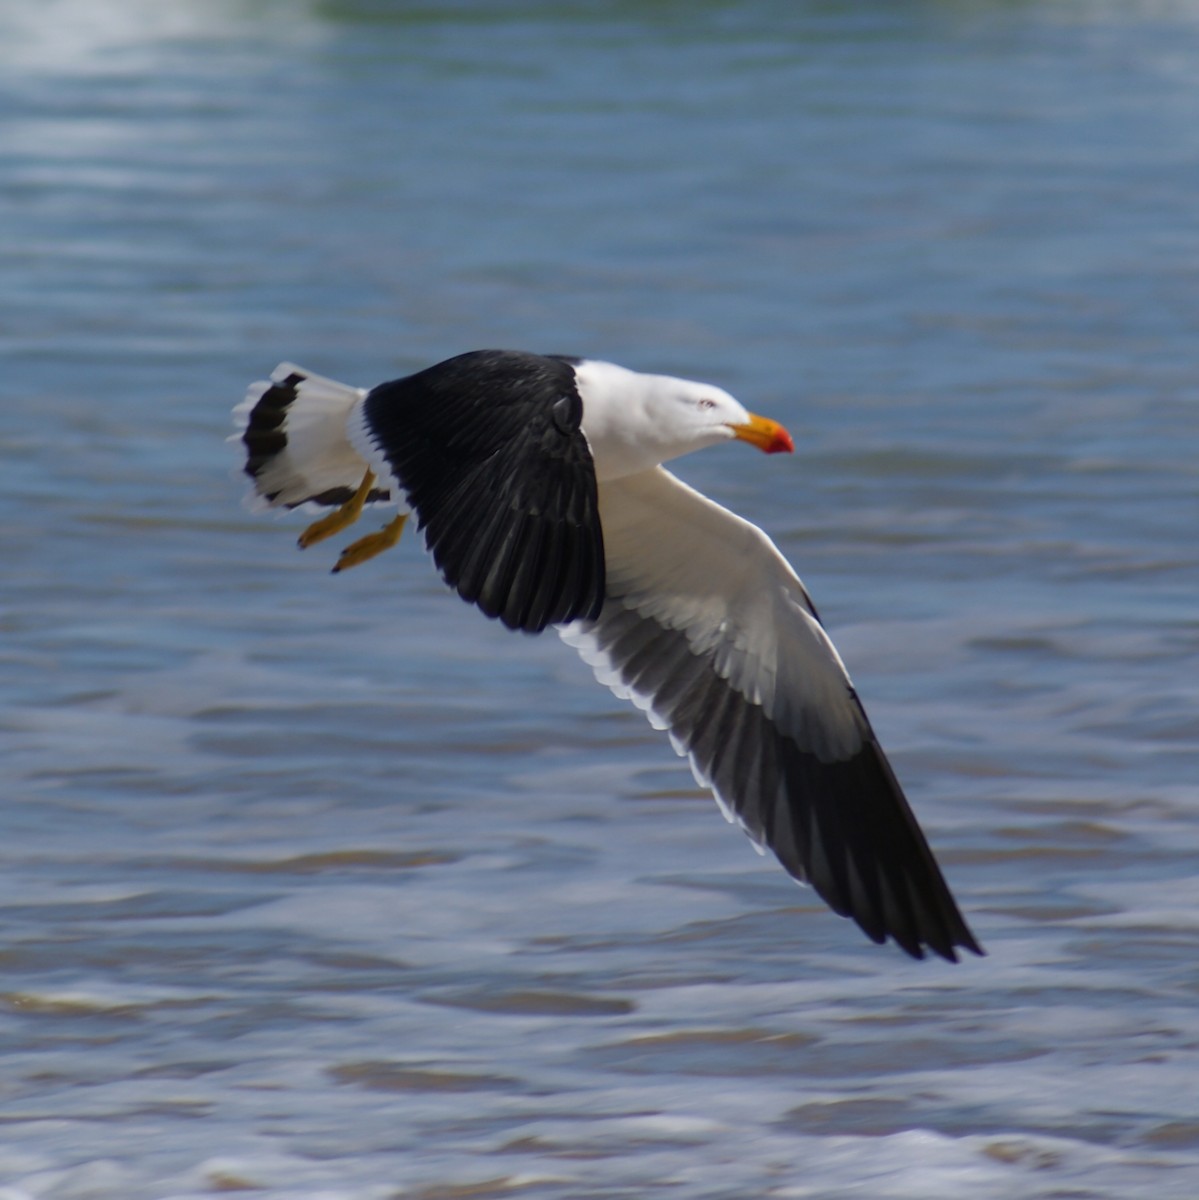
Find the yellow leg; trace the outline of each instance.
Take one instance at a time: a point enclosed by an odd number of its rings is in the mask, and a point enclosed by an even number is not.
[[[380,530],[356,541],[344,549],[332,571],[337,573],[363,563],[397,544],[400,539],[408,514],[400,514]]]
[[[352,497],[338,508],[307,527],[301,534],[298,540],[299,548],[304,549],[339,532],[356,521],[360,516],[375,479],[373,472],[368,469],[360,485]]]

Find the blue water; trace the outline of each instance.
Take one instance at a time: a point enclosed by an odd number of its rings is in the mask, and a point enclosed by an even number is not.
[[[1199,1195],[1199,829],[1198,408],[1199,14],[1181,2],[554,4],[49,0],[0,10],[1,596],[0,618],[0,1200],[172,1200],[238,1190],[282,1200],[501,1197],[1105,1198]],[[281,358],[366,386],[469,348],[497,345],[599,357],[716,382],[795,433],[793,460],[722,447],[679,464],[684,477],[769,529],[806,578],[988,958],[951,966],[872,946],[749,848],[642,718],[614,701],[556,639],[509,636],[446,594],[416,542],[337,579],[331,549],[294,550],[298,524],[244,513],[228,433],[229,408]]]

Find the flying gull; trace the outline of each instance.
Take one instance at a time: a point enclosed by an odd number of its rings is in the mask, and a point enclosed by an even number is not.
[[[890,938],[914,958],[928,950],[955,962],[958,948],[983,953],[961,915],[865,714],[857,693],[798,576],[763,531],[685,484],[660,465],[684,454],[736,438],[769,454],[794,450],[782,425],[751,414],[722,388],[578,358],[483,349],[367,390],[343,385],[284,362],[234,410],[257,507],[329,510],[299,536],[305,548],[354,523],[366,505],[390,504],[400,511],[385,527],[347,546],[333,570],[350,568],[394,545],[411,513],[443,578],[461,597],[511,629],[537,634],[552,625],[615,694],[634,703],[671,741],[729,818],[877,944]]]

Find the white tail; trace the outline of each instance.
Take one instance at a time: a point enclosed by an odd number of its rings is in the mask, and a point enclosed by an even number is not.
[[[250,501],[252,507],[295,507],[307,503],[325,507],[343,504],[360,484],[369,464],[352,448],[346,423],[367,392],[311,373],[291,363],[281,363],[272,373],[270,381],[255,382],[233,413],[238,432],[229,441],[240,441],[245,452],[244,471],[254,483]],[[372,494],[371,501],[387,498],[382,494]]]

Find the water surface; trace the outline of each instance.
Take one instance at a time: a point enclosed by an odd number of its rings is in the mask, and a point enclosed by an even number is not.
[[[1190,6],[1165,3],[493,4],[53,2],[0,16],[3,402],[0,963],[0,1198],[164,1200],[238,1190],[291,1200],[528,1197],[1192,1198],[1199,1191],[1197,781],[1196,305],[1199,22]],[[725,447],[681,464],[685,477],[771,530],[814,594],[988,958],[953,967],[870,946],[728,828],[659,735],[597,687],[557,639],[509,636],[445,594],[415,541],[353,574],[331,578],[332,551],[295,552],[296,522],[266,522],[239,509],[227,410],[282,357],[366,385],[487,344],[581,354],[715,381],[794,430],[799,453],[784,462]]]

